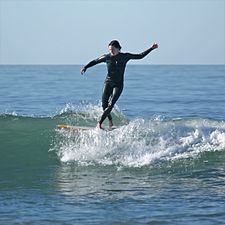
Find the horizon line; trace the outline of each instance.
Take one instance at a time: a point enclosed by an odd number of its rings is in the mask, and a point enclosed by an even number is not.
[[[129,64],[129,66],[171,66],[189,66],[187,65],[193,66],[197,65],[196,66],[200,65],[202,66],[207,65],[205,66],[209,65],[213,66],[214,65],[221,65],[219,66],[225,65],[225,63],[221,64],[221,63],[203,64],[199,63],[194,63],[180,64],[182,63],[176,64],[170,64],[164,63],[166,64]],[[40,63],[29,64],[31,63],[25,64],[16,64],[12,63],[1,64],[0,62],[0,66],[82,66],[85,64],[74,64],[70,63],[66,64],[50,64]],[[100,64],[96,66],[103,66],[103,64]]]

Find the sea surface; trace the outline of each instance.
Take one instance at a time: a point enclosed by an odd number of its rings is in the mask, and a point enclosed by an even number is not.
[[[101,94],[106,72],[105,65],[98,65],[89,69],[84,76],[80,75],[80,66],[58,66],[24,65],[18,66],[0,65],[0,72],[0,224],[122,224],[126,225],[147,224],[200,225],[225,224],[225,65],[130,65],[126,69],[124,90],[112,113],[114,124],[118,129],[108,132],[97,129],[76,132],[57,129],[57,124],[64,124],[94,127],[102,112],[101,105]]]

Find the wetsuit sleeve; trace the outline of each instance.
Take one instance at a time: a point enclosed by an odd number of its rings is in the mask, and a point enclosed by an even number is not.
[[[84,68],[86,69],[91,67],[97,64],[104,62],[106,62],[106,55],[104,55],[96,59],[89,62]]]
[[[128,60],[133,59],[141,59],[148,55],[148,54],[154,49],[150,48],[145,51],[139,54],[135,54],[127,53],[127,56]]]

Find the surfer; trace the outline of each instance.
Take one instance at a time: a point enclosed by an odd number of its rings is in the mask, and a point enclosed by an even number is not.
[[[112,128],[113,124],[112,117],[110,113],[112,110],[116,102],[119,98],[121,94],[123,89],[124,77],[125,68],[128,61],[132,59],[141,59],[150,53],[154,49],[158,48],[158,43],[153,43],[151,47],[145,51],[139,54],[123,53],[121,51],[121,44],[116,40],[112,40],[108,46],[109,54],[106,54],[96,59],[91,61],[85,66],[80,70],[81,74],[83,75],[87,69],[97,64],[105,62],[107,64],[107,68],[108,72],[105,81],[102,96],[102,101],[103,113],[99,121],[95,127],[102,129],[102,124],[104,120],[108,117],[109,123],[109,128]]]

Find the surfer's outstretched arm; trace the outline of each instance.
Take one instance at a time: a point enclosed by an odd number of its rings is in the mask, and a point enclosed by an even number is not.
[[[146,56],[153,50],[157,48],[158,48],[158,44],[157,43],[153,43],[151,47],[145,51],[139,54],[135,54],[127,53],[128,59],[128,60],[133,59],[142,59]]]
[[[80,71],[82,75],[86,72],[87,69],[95,65],[106,61],[106,55],[104,55],[94,60],[90,61],[87,65],[82,68],[81,69]]]

